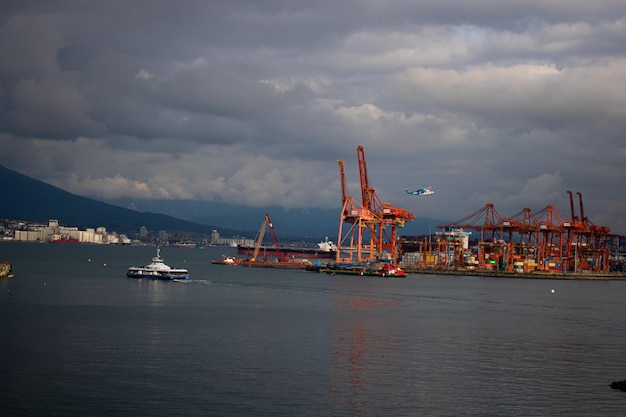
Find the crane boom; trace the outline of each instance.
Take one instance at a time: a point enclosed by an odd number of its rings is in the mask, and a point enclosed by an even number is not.
[[[360,180],[362,196],[362,201],[363,207],[370,210],[372,209],[369,191],[370,189],[369,184],[369,180],[367,171],[366,160],[363,146],[357,146],[357,153],[359,168]]]
[[[276,251],[280,256],[280,250],[278,241],[276,233],[271,220],[269,214],[265,214],[268,221],[268,226],[269,226],[272,237],[273,242],[276,249]]]
[[[345,178],[345,170],[344,166],[345,164],[345,160],[341,159],[342,160],[338,160],[338,164],[340,172],[341,193],[342,199],[342,204],[345,204],[348,195],[347,192],[347,188]]]
[[[266,214],[264,221],[261,226],[258,233],[258,237],[253,254],[252,258],[249,260],[253,261],[256,261],[256,259],[260,251],[260,250],[263,240],[267,226],[270,221],[269,214]]]
[[[381,211],[382,207],[382,204],[374,188],[371,187],[367,169],[367,163],[363,146],[357,146],[357,153],[359,168],[363,207],[369,210],[377,213]]]
[[[259,230],[257,240],[252,258],[250,260],[254,262],[259,255],[263,240],[268,226],[269,226],[276,252],[280,256],[280,250],[278,240],[269,214],[266,214],[263,222]]]

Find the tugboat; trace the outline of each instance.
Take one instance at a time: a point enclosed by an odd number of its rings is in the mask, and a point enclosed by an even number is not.
[[[158,246],[157,248],[156,256],[152,258],[152,262],[146,266],[140,267],[130,267],[127,273],[127,277],[132,278],[146,278],[160,280],[189,279],[189,273],[187,269],[179,268],[173,268],[165,264],[163,259],[160,256],[160,249]]]
[[[223,256],[221,259],[217,260],[212,260],[211,262],[212,264],[225,265],[230,265],[235,266],[233,265],[238,265],[241,263],[241,259],[236,258],[232,256]]]

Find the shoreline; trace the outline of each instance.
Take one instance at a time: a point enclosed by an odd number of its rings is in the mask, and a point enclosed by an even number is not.
[[[569,273],[539,272],[515,272],[495,271],[477,270],[461,269],[463,268],[453,269],[423,268],[403,266],[403,270],[407,273],[415,274],[436,275],[478,276],[483,277],[506,278],[529,279],[543,279],[566,280],[590,280],[613,281],[626,280],[626,273]]]

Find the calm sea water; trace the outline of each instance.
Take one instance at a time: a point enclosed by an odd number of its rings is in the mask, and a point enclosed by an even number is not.
[[[189,268],[192,278],[187,283],[127,279],[124,274],[129,266],[149,263],[155,248],[75,245],[0,243],[0,260],[11,260],[17,277],[0,281],[0,416],[599,416],[622,415],[626,407],[626,393],[610,389],[609,382],[626,378],[626,282],[559,281],[410,275],[405,279],[367,278],[213,265],[209,262],[226,251],[164,247],[161,254],[169,265]]]

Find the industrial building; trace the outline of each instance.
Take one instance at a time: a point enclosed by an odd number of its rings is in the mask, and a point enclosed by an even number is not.
[[[114,233],[108,233],[105,227],[91,228],[84,230],[79,230],[78,227],[71,227],[59,225],[58,219],[50,219],[47,226],[44,225],[33,227],[29,230],[14,230],[14,241],[31,242],[45,242],[68,243],[83,243],[106,244],[129,244],[131,240],[124,235],[118,235]]]

